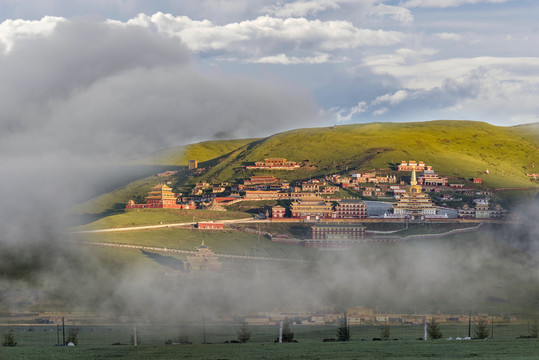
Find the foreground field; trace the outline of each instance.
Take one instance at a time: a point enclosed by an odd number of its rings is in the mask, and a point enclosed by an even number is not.
[[[396,340],[384,341],[372,341],[372,337],[379,337],[379,328],[372,326],[352,327],[352,342],[323,343],[322,338],[335,337],[335,326],[292,326],[299,343],[283,344],[272,343],[277,333],[277,326],[250,327],[253,333],[252,340],[245,344],[225,344],[224,341],[235,339],[238,326],[206,326],[207,344],[202,344],[202,329],[200,325],[187,328],[192,332],[191,339],[195,344],[189,345],[163,345],[166,340],[176,338],[181,330],[177,327],[165,326],[154,326],[140,327],[140,337],[142,344],[136,347],[128,345],[131,328],[127,325],[105,327],[81,327],[79,334],[79,345],[75,347],[56,347],[56,327],[50,326],[34,328],[32,332],[27,328],[20,327],[13,329],[19,344],[14,348],[1,347],[0,358],[5,359],[104,359],[115,358],[138,359],[335,359],[365,359],[382,358],[413,359],[422,358],[455,359],[480,358],[489,359],[536,359],[539,351],[539,341],[535,339],[517,339],[518,334],[526,334],[526,325],[514,326],[496,326],[494,329],[495,339],[464,341],[447,340],[423,341],[416,340],[422,335],[422,326],[400,327],[392,327]],[[466,336],[467,326],[443,326],[444,337]],[[116,342],[123,345],[111,345]]]

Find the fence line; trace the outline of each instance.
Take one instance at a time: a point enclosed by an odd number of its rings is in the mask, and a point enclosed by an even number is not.
[[[162,247],[158,247],[144,246],[132,244],[121,244],[115,243],[101,242],[79,241],[79,243],[84,244],[91,245],[106,246],[120,248],[127,248],[145,250],[149,250],[163,252],[173,253],[190,254],[195,254],[198,252],[189,250],[173,249]],[[300,259],[282,258],[275,258],[255,256],[241,255],[225,254],[221,254],[215,253],[218,257],[238,259],[257,260],[266,261],[289,262],[307,262],[307,260]]]

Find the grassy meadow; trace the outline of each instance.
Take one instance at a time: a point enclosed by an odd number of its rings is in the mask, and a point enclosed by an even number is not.
[[[28,326],[0,327],[2,333],[13,328],[17,346],[0,348],[0,359],[107,359],[114,358],[137,359],[373,359],[381,358],[402,359],[434,358],[439,359],[536,359],[539,352],[539,339],[517,339],[518,336],[528,334],[527,325],[495,325],[494,338],[466,341],[444,340],[449,337],[467,336],[467,325],[442,325],[441,330],[445,339],[424,341],[416,340],[423,336],[423,326],[391,326],[391,341],[372,341],[372,338],[381,336],[379,326],[351,326],[351,342],[321,342],[325,338],[336,338],[336,325],[311,326],[293,325],[292,330],[298,343],[272,343],[278,335],[278,326],[249,326],[252,333],[250,341],[244,344],[223,343],[235,339],[239,325],[222,325],[206,324],[205,329],[207,343],[203,345],[203,330],[201,324],[177,325],[139,325],[138,334],[141,343],[136,347],[129,344],[133,330],[132,325],[80,326],[78,335],[79,343],[76,347],[55,347],[57,340],[56,326]],[[193,345],[165,345],[166,340],[177,341],[180,335],[189,337]]]
[[[235,211],[192,210],[168,209],[130,209],[123,212],[101,218],[91,223],[73,228],[75,230],[85,230],[104,229],[137,226],[182,223],[186,223],[202,221],[215,221],[252,218],[252,215],[243,212]]]

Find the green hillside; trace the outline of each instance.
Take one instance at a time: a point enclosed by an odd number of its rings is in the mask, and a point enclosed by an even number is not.
[[[432,166],[436,172],[450,177],[451,181],[463,182],[472,177],[482,177],[486,187],[529,187],[534,185],[525,173],[535,171],[535,163],[539,164],[539,137],[536,124],[513,127],[500,127],[481,122],[465,121],[432,121],[411,123],[371,123],[322,128],[300,129],[277,134],[264,139],[254,141],[232,152],[202,177],[214,181],[229,181],[269,172],[261,170],[246,171],[245,165],[270,157],[283,157],[303,164],[302,168],[294,171],[272,171],[271,175],[290,180],[299,179],[346,170],[359,170],[386,169],[403,160],[421,160]],[[488,168],[490,174],[484,174]]]
[[[212,160],[219,158],[240,147],[253,141],[253,139],[241,139],[237,140],[209,141],[189,145],[171,148],[138,160],[129,166],[159,166],[160,171],[169,170],[177,170],[176,180],[182,182],[186,176],[186,167],[189,159],[196,159],[201,163],[201,167],[206,166],[204,162],[212,163]],[[94,220],[98,218],[123,211],[127,202],[131,199],[142,201],[152,187],[161,182],[171,180],[171,178],[161,178],[154,175],[126,183],[126,184],[110,192],[102,194],[83,203],[71,209],[71,213],[80,216],[85,216],[85,219],[75,221],[78,223],[83,223]]]
[[[450,182],[468,183],[471,177],[481,177],[486,188],[525,188],[538,186],[525,173],[539,173],[539,123],[509,127],[500,127],[481,122],[440,120],[427,122],[403,123],[372,123],[292,130],[261,139],[250,139],[210,141],[169,149],[137,161],[138,165],[160,166],[164,169],[180,170],[176,176],[165,179],[154,176],[131,182],[113,191],[90,200],[73,210],[77,214],[89,214],[97,218],[123,211],[125,203],[130,199],[142,200],[154,184],[171,179],[176,191],[188,191],[191,185],[202,180],[217,183],[225,181],[236,182],[254,175],[272,175],[285,180],[307,179],[318,175],[377,169],[382,173],[404,160],[424,161],[438,173],[448,177]],[[301,164],[302,168],[292,171],[245,170],[245,166],[268,157],[283,157]],[[189,159],[199,160],[199,167],[208,169],[200,175],[190,174],[185,167]]]
[[[137,161],[138,164],[172,166],[187,166],[189,160],[195,159],[202,163],[222,156],[236,149],[256,140],[257,139],[236,139],[234,140],[222,140],[206,141],[189,145],[170,148],[144,158]]]

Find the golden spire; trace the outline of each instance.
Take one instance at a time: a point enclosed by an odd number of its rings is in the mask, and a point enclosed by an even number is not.
[[[412,175],[410,185],[417,185],[417,181],[415,169],[415,166],[412,166]]]

